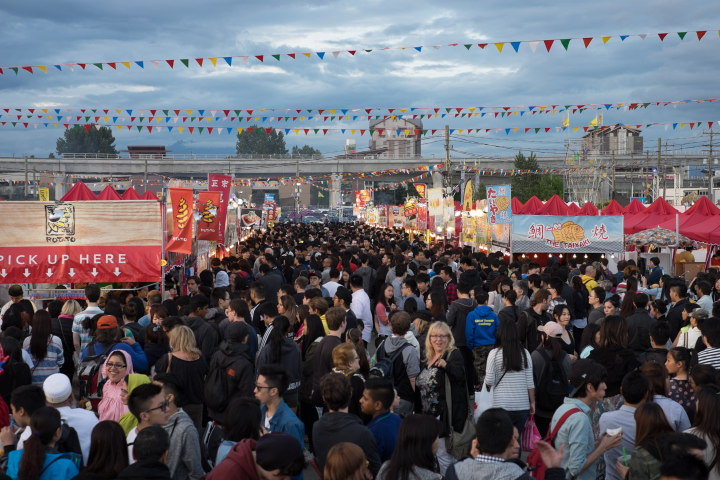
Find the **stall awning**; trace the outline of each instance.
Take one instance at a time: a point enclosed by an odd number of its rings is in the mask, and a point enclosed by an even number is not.
[[[112,201],[113,200],[121,200],[120,196],[117,192],[111,185],[107,185],[105,188],[97,197],[98,200]]]
[[[61,199],[60,201],[66,202],[73,201],[84,201],[97,200],[98,198],[82,181],[78,181]]]

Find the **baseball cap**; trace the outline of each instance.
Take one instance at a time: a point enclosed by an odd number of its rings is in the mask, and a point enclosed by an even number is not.
[[[243,338],[247,337],[251,331],[251,327],[241,320],[237,322],[232,322],[228,325],[227,330],[227,335],[228,341],[237,343],[241,342]]]
[[[313,270],[308,273],[308,276],[309,278],[314,276],[315,277],[321,277],[321,276],[320,272]]]
[[[117,317],[110,315],[104,315],[98,320],[97,325],[97,329],[110,329],[118,327]]]
[[[559,338],[562,336],[563,330],[561,326],[558,323],[550,321],[543,325],[537,327],[538,331],[545,333],[548,337]]]
[[[580,359],[573,364],[568,374],[568,380],[573,389],[569,396],[569,397],[574,398],[582,387],[587,382],[588,377],[596,373],[600,373],[605,370],[600,364],[590,359]]]

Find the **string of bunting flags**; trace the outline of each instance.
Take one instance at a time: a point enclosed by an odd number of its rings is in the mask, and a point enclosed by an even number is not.
[[[663,33],[649,33],[585,37],[571,37],[541,40],[527,40],[480,43],[453,43],[445,45],[384,47],[379,49],[356,48],[331,51],[300,51],[277,54],[258,54],[234,56],[217,55],[209,57],[126,61],[78,62],[37,65],[30,64],[0,67],[0,75],[13,72],[17,75],[21,70],[33,74],[38,71],[48,74],[49,71],[75,71],[75,66],[84,71],[88,68],[96,68],[103,71],[126,69],[144,69],[147,63],[158,69],[160,65],[166,66],[173,70],[175,66],[189,68],[196,65],[201,68],[226,64],[229,68],[237,64],[238,58],[245,66],[250,61],[263,63],[272,59],[279,62],[282,58],[294,60],[303,58],[324,60],[328,52],[336,60],[340,55],[354,57],[358,54],[396,50],[403,50],[414,53],[445,48],[464,48],[468,51],[475,48],[484,51],[486,47],[492,46],[499,53],[508,52],[507,45],[518,54],[522,45],[527,45],[534,55],[539,45],[549,53],[553,46],[557,45],[556,50],[561,46],[567,52],[572,41],[581,40],[585,50],[595,39],[601,39],[604,46],[613,38],[618,38],[622,42],[631,37],[644,40],[649,36],[658,38],[662,43],[670,32]],[[709,30],[691,31],[674,32],[681,41],[694,37],[700,42]],[[716,31],[720,37],[720,30]]]
[[[296,136],[305,135],[349,134],[353,137],[357,132],[361,137],[367,132],[371,136],[377,133],[378,136],[395,137],[432,136],[445,134],[443,129],[362,129],[328,128],[291,128],[263,127],[256,129],[257,133],[264,133],[268,135],[274,131],[278,134],[289,135],[293,132]],[[456,134],[489,133],[493,131],[497,133],[504,132],[507,136],[511,133],[548,133],[554,130],[557,132],[569,130],[576,133],[580,128],[586,133],[589,129],[596,130],[612,129],[613,125],[598,126],[594,124],[586,126],[524,127],[492,128],[472,128],[450,129],[450,134]],[[208,135],[213,133],[222,134],[239,134],[248,129],[244,128],[217,126],[212,127],[184,126],[166,126],[132,125],[111,125],[121,131],[125,128],[129,131],[135,129],[139,132],[159,133],[165,130],[172,133],[175,129],[178,133],[203,134],[206,130]],[[27,129],[31,126],[36,130],[39,126],[56,128],[63,127],[67,130],[71,128],[79,129],[84,127],[88,132],[93,126],[99,130],[103,125],[95,124],[34,122],[0,121],[0,126],[7,127],[15,127],[19,125]],[[680,122],[636,124],[627,124],[619,123],[618,125],[639,128],[648,128],[656,126],[664,126],[666,131],[670,127],[683,129],[686,125],[692,130],[696,126],[707,124],[710,129],[715,121],[697,121],[695,122]]]
[[[175,119],[189,120],[217,119],[221,118],[242,121],[273,121],[276,117],[278,121],[347,118],[363,120],[395,118],[423,118],[423,116],[438,118],[453,117],[465,117],[496,114],[495,117],[515,114],[560,112],[579,113],[590,109],[594,110],[611,109],[631,111],[654,106],[672,106],[676,108],[678,105],[708,103],[719,100],[716,98],[694,100],[690,99],[668,101],[634,102],[605,102],[597,103],[532,105],[524,106],[423,107],[385,108],[333,108],[295,109],[283,108],[239,109],[101,109],[76,108],[56,109],[46,108],[1,108],[5,116],[21,118],[51,118],[55,117],[60,121],[63,117],[92,118],[104,118],[106,123],[111,117],[114,123],[119,118],[123,121],[128,118],[152,121]],[[265,112],[296,112],[289,116],[267,116]],[[82,115],[72,114],[79,111]],[[376,111],[380,115],[371,115]],[[357,116],[364,111],[365,115]]]

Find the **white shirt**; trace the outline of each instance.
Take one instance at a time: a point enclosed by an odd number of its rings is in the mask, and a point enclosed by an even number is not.
[[[135,460],[133,456],[133,445],[130,444],[133,443],[137,436],[137,427],[134,427],[127,436],[128,452],[129,464],[134,464]]]
[[[368,343],[371,339],[373,324],[373,317],[371,311],[369,298],[366,292],[361,288],[352,294],[353,299],[350,308],[353,312],[358,320],[362,320],[364,325],[362,337]]]
[[[340,285],[339,283],[333,281],[329,281],[323,285],[324,287],[328,292],[330,297],[334,297],[337,289]]]
[[[23,362],[27,364],[31,369],[34,367],[34,363],[31,356],[29,352],[23,349],[21,351]]]
[[[88,410],[66,406],[57,409],[60,414],[62,419],[66,421],[69,426],[75,429],[78,435],[83,457],[83,464],[86,465],[89,455],[92,431],[99,422],[95,414]]]
[[[23,449],[23,443],[31,436],[32,430],[29,426],[24,429],[24,430],[20,436],[19,439],[16,449],[19,450]]]

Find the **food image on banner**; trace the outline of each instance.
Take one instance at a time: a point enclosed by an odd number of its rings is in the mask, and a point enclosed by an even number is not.
[[[369,190],[361,190],[355,192],[355,207],[359,208],[363,208],[368,203],[372,200],[371,191]]]
[[[421,199],[425,199],[426,195],[427,185],[422,183],[415,183],[414,186],[418,194],[418,195]]]
[[[430,216],[435,216],[443,214],[442,193],[442,188],[433,188],[428,190],[427,194],[428,198],[428,212]]]
[[[390,207],[391,222],[392,222],[391,226],[397,228],[404,228],[406,223],[406,219],[404,215],[402,207]]]
[[[378,208],[378,226],[383,227],[388,227],[388,207],[384,206],[382,206]]]
[[[173,224],[172,235],[166,246],[166,250],[171,252],[192,254],[193,230],[194,219],[193,214],[194,205],[193,190],[188,188],[169,188],[169,196],[168,201],[172,206],[172,222]]]
[[[489,224],[493,225],[504,224],[508,224],[512,222],[511,200],[511,189],[510,185],[486,186],[486,196],[488,204],[488,210]]]
[[[156,201],[139,201],[130,202],[110,201],[87,201],[55,203],[37,202],[0,202],[0,218],[8,219],[15,218],[22,219],[21,228],[7,227],[0,229],[0,283],[77,283],[155,281],[159,278],[162,249],[162,213],[160,204]]]
[[[241,215],[242,227],[249,228],[260,228],[261,221],[262,217],[262,210],[258,209],[243,209]]]
[[[473,204],[473,188],[472,181],[467,181],[465,185],[463,199],[463,210],[464,212],[472,210]]]
[[[463,216],[462,221],[462,241],[464,245],[469,246],[474,246],[476,239],[476,217],[471,217]]]
[[[366,222],[373,225],[377,224],[378,218],[378,216],[377,209],[368,209],[367,214]]]
[[[220,192],[219,207],[217,211],[218,227],[217,226],[218,232],[217,242],[221,243],[225,243],[224,233],[225,234],[227,214],[227,209],[232,181],[232,177],[227,175],[213,174],[208,174],[208,179],[209,191],[216,191]]]
[[[403,215],[408,219],[413,219],[418,213],[417,199],[411,198],[404,204],[403,211]]]
[[[219,236],[219,221],[218,217],[220,198],[221,193],[217,191],[199,191],[198,209],[201,216],[198,225],[198,232],[197,236],[198,240],[217,241]]]
[[[587,253],[599,253],[620,252],[624,250],[623,233],[623,216],[588,217],[584,216],[536,216],[514,215],[512,225],[512,244],[513,252],[524,253],[561,253],[569,251],[575,251]]]
[[[427,220],[428,216],[427,211],[427,200],[423,199],[423,200],[418,201],[417,227],[417,228],[421,233],[426,231],[428,228]]]

